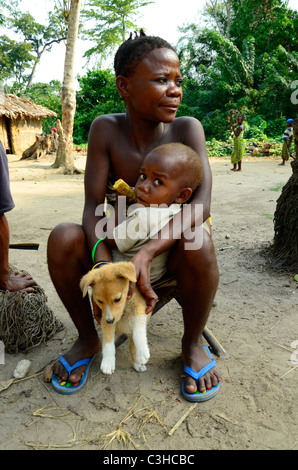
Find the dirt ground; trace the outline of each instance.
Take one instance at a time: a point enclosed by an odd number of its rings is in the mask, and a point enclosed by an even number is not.
[[[280,166],[277,158],[244,158],[242,172],[231,172],[228,158],[210,158],[214,178],[212,211],[214,240],[220,273],[220,282],[216,298],[217,306],[212,308],[208,326],[227,352],[228,357],[214,357],[223,377],[219,394],[211,400],[194,406],[182,398],[183,366],[181,356],[182,314],[179,306],[174,299],[153,317],[149,326],[150,361],[146,373],[137,373],[132,369],[126,342],[117,349],[117,366],[113,376],[104,376],[99,369],[101,359],[100,352],[92,364],[87,385],[82,391],[69,397],[57,394],[43,379],[42,372],[45,366],[54,362],[60,353],[66,352],[74,341],[77,333],[54,289],[48,273],[46,255],[47,240],[52,227],[63,221],[80,222],[83,206],[83,175],[66,176],[51,168],[51,160],[22,161],[16,156],[9,156],[11,187],[16,206],[7,216],[10,225],[11,243],[36,242],[40,244],[39,251],[10,250],[10,263],[29,272],[46,292],[49,306],[64,325],[64,329],[47,342],[25,353],[5,354],[5,363],[0,366],[0,423],[0,449],[62,449],[77,450],[120,449],[125,445],[128,449],[149,450],[281,450],[298,448],[297,415],[297,382],[298,336],[297,325],[298,283],[293,280],[294,273],[273,271],[260,250],[273,239],[273,216],[278,196],[291,174],[290,165]],[[9,383],[17,363],[24,358],[33,362],[25,380]],[[76,167],[84,169],[85,155],[77,154]],[[126,440],[121,445],[117,436]]]

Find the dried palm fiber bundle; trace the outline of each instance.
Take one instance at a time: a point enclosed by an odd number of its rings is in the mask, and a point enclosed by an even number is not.
[[[4,344],[6,353],[16,353],[20,350],[25,351],[46,341],[51,338],[54,334],[63,329],[63,323],[55,317],[53,313],[47,304],[47,298],[43,289],[39,286],[34,286],[35,292],[29,293],[22,291],[12,292],[0,290],[0,339]],[[18,271],[28,274],[26,271],[18,270],[11,266],[10,272]]]

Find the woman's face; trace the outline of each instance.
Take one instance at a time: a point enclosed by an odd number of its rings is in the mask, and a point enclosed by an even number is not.
[[[182,87],[182,78],[180,72],[180,67],[179,60],[175,52],[170,49],[160,48],[151,51],[136,67],[132,75],[127,78],[127,93],[125,100],[129,110],[140,118],[158,122],[172,122],[175,117],[183,96]]]

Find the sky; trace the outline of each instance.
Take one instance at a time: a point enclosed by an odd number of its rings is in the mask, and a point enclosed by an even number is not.
[[[140,19],[136,22],[146,30],[147,34],[160,36],[175,46],[179,38],[178,26],[182,26],[185,23],[198,22],[200,19],[200,14],[207,0],[155,0],[152,4],[140,9]],[[61,43],[53,46],[51,52],[45,52],[38,67],[33,81],[47,83],[55,79],[63,83],[63,75],[65,51],[65,45]],[[51,8],[53,4],[53,0],[22,0],[22,7],[23,11],[29,11],[37,21],[44,24],[47,17],[47,13]],[[84,75],[88,68],[84,68],[87,60],[83,57],[84,52],[91,46],[86,41],[78,40],[76,51],[76,75]],[[290,0],[288,5],[292,8],[297,9],[297,0]],[[84,6],[85,0],[82,0],[82,9]]]

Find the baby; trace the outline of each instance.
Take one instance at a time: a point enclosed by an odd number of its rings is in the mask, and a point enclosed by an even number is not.
[[[130,261],[141,248],[159,233],[162,228],[180,211],[182,206],[190,199],[193,192],[201,183],[203,175],[201,160],[195,151],[186,145],[179,143],[170,143],[159,146],[146,155],[141,167],[139,177],[135,187],[136,204],[131,205],[128,209],[128,214],[126,219],[118,224],[114,228],[110,225],[105,241],[112,250],[114,262],[121,261]],[[157,282],[166,272],[166,263],[169,250],[154,257],[151,263],[150,275],[151,283]],[[162,236],[167,237],[166,232]],[[207,225],[203,227],[208,230]]]

